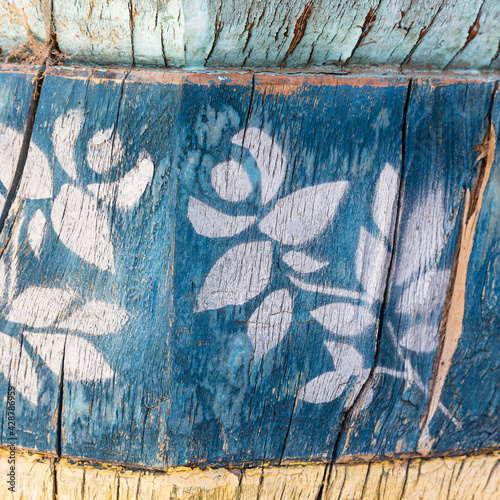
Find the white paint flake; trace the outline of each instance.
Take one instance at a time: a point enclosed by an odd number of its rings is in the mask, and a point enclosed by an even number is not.
[[[319,270],[323,268],[328,265],[328,262],[320,260],[315,259],[303,252],[293,250],[286,253],[282,257],[284,262],[296,272],[305,274],[314,272]]]
[[[29,287],[21,293],[13,301],[6,317],[7,321],[18,323],[37,328],[47,327],[51,325],[64,314],[66,310],[77,297],[75,293],[71,291],[55,288]]]
[[[87,262],[95,265],[102,270],[108,270],[114,273],[114,264],[113,247],[111,241],[111,231],[106,212],[99,208],[96,198],[83,193],[80,189],[69,184],[64,184],[54,202],[51,215],[53,226],[61,242],[70,250]]]
[[[112,334],[117,332],[128,322],[130,315],[125,309],[113,304],[102,301],[90,301],[85,304],[74,312],[71,316],[58,324],[58,328],[74,330],[94,335],[99,335]]]
[[[28,228],[28,239],[32,250],[37,258],[39,258],[41,253],[42,245],[46,229],[46,225],[47,221],[42,211],[39,208],[34,214],[30,221]]]
[[[55,155],[64,171],[75,181],[77,177],[77,167],[75,157],[75,147],[85,119],[84,109],[73,109],[60,116],[55,120],[52,137]]]
[[[231,216],[218,211],[200,201],[193,197],[190,197],[188,207],[188,218],[192,224],[196,232],[201,235],[212,238],[229,237],[237,235],[255,223],[257,219],[255,216]]]
[[[270,350],[276,346],[287,333],[292,322],[293,314],[293,301],[288,289],[280,289],[268,295],[261,304],[254,312],[248,320],[248,335],[254,349],[254,359],[258,361]]]
[[[219,164],[214,167],[211,172],[211,181],[215,190],[221,198],[227,201],[235,202],[242,201],[248,198],[253,189],[248,173],[240,163],[231,160]]]
[[[232,138],[233,143],[249,150],[256,162],[261,174],[262,204],[264,205],[271,201],[277,193],[283,182],[286,171],[287,162],[285,157],[282,153],[281,148],[276,144],[272,138],[259,129],[251,127],[241,131]]]
[[[263,233],[284,244],[291,245],[299,245],[316,237],[324,231],[333,218],[340,202],[348,186],[348,181],[327,183],[305,188],[298,191],[277,201],[273,211],[260,222],[259,227]]]
[[[268,240],[237,245],[230,249],[220,258],[216,262],[210,271],[197,298],[196,311],[198,312],[213,309],[218,309],[230,305],[241,305],[261,293],[269,283],[272,263],[272,244]]]
[[[347,303],[331,303],[311,311],[312,316],[329,331],[341,336],[354,336],[363,332],[366,328],[371,327],[376,323],[376,318],[366,308],[357,306]]]

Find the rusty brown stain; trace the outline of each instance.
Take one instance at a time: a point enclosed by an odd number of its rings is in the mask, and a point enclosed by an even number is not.
[[[448,291],[440,327],[440,341],[433,368],[433,375],[430,386],[430,397],[426,413],[422,416],[421,425],[422,432],[418,444],[418,450],[429,450],[432,446],[433,442],[429,434],[429,425],[438,407],[442,391],[452,360],[462,333],[462,327],[465,308],[465,299],[468,265],[474,242],[475,233],[485,191],[490,175],[495,155],[496,139],[495,129],[491,120],[482,144],[475,148],[480,153],[476,161],[480,162],[480,168],[471,191],[466,191],[464,208],[461,227]]]
[[[289,56],[291,55],[298,45],[304,36],[307,25],[308,20],[312,12],[313,3],[309,4],[306,4],[304,10],[297,20],[294,29],[294,33],[288,49],[281,64],[284,64]]]

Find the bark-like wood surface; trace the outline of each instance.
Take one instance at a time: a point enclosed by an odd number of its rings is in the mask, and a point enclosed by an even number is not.
[[[91,63],[195,68],[212,67],[266,67],[270,68],[329,67],[375,66],[388,65],[400,67],[446,69],[499,69],[500,5],[496,0],[347,0],[340,1],[280,0],[263,1],[255,0],[168,0],[4,0],[0,5],[0,46],[7,55],[28,39],[29,31],[41,42],[54,34],[67,60]]]

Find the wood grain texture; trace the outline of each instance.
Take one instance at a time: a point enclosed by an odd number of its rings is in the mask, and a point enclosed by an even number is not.
[[[498,156],[485,155],[484,137],[499,119],[492,78],[440,79],[396,77],[181,73],[69,68],[50,69],[44,80],[23,178],[2,234],[3,303],[1,313],[6,348],[16,339],[20,355],[4,355],[10,364],[3,371],[4,395],[11,384],[17,389],[18,445],[54,454],[158,467],[192,464],[249,465],[318,461],[322,463],[375,457],[483,450],[499,446],[496,399],[496,352],[487,353],[483,345],[494,345],[498,322],[497,285]],[[439,348],[448,337],[439,331],[453,279],[467,190],[476,193],[477,184],[484,188],[482,203],[475,203],[477,220],[466,276],[463,327],[432,414],[434,364]],[[30,80],[31,73],[0,72],[9,87],[1,110],[4,129],[23,115],[13,115],[12,100]],[[486,158],[492,158],[489,178],[478,175]],[[430,445],[420,446],[424,426],[428,429]],[[471,394],[481,384],[482,398]],[[11,363],[24,378],[12,375]],[[468,390],[468,375],[476,381]]]
[[[60,459],[19,451],[16,458],[17,478],[17,490],[14,495],[6,489],[4,481],[0,486],[0,493],[5,497],[39,499],[52,498],[56,489],[58,499],[76,500],[90,498],[102,500],[223,499],[247,499],[276,500],[281,498],[294,499],[316,499],[323,481],[324,465],[300,464],[279,467],[267,466],[251,469],[201,469],[179,468],[162,471],[139,470],[108,464]],[[339,464],[335,466],[329,481],[324,487],[321,499],[328,500],[341,499],[360,500],[377,498],[382,500],[426,498],[454,500],[490,500],[497,497],[500,491],[499,454],[464,457],[385,461],[351,465]],[[8,466],[8,452],[0,449],[0,472],[5,476]]]
[[[228,0],[221,2],[210,0],[178,0],[166,2],[162,0],[70,0],[53,0],[53,30],[67,60],[91,63],[198,68],[208,67],[255,68],[345,67],[390,65],[400,67],[439,69],[487,69],[498,56],[500,37],[500,10],[496,0],[380,0],[311,2],[307,0],[273,0],[269,2]],[[6,4],[1,11],[6,21],[0,32],[0,44],[7,53],[27,38],[27,26],[42,40],[44,32],[39,0],[27,0],[22,4]]]

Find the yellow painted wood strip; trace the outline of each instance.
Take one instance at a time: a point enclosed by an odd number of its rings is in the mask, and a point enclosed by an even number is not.
[[[0,499],[20,499],[95,500],[232,499],[246,500],[303,499],[316,500],[325,476],[325,464],[297,464],[244,469],[195,469],[180,467],[167,470],[139,470],[111,464],[60,459],[16,449],[15,466],[15,494],[8,490],[10,486],[6,481],[11,466],[9,449],[0,449]],[[350,464],[336,464],[326,476],[326,482],[320,500],[391,499],[411,500],[418,499],[492,500],[500,497],[500,450],[489,454],[448,458],[423,458]]]

